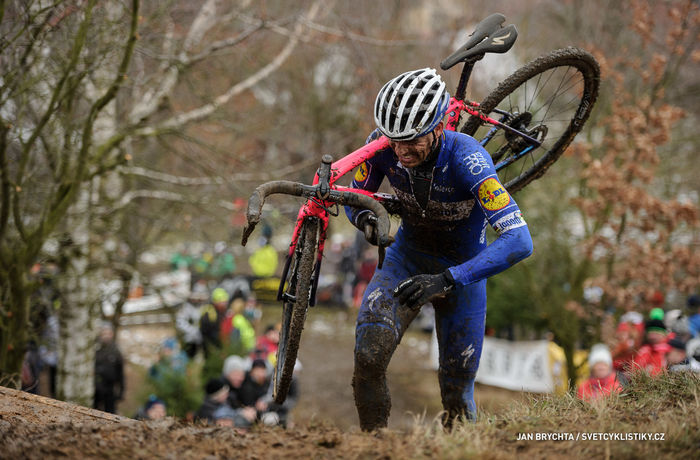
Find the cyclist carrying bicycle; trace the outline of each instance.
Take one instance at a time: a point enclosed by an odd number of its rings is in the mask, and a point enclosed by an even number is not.
[[[464,134],[445,130],[443,121],[450,97],[440,76],[431,68],[405,72],[386,83],[376,98],[374,112],[377,128],[367,141],[384,135],[391,141],[390,146],[363,164],[356,173],[352,186],[374,192],[386,176],[402,204],[402,222],[392,245],[388,248],[383,267],[376,271],[365,292],[357,321],[353,385],[355,401],[362,430],[371,431],[387,426],[391,403],[386,380],[386,370],[392,355],[407,328],[424,304],[431,302],[435,307],[440,356],[439,378],[446,425],[461,415],[474,420],[477,411],[472,393],[484,336],[486,307],[486,280],[532,254],[532,240],[527,226],[516,203],[500,182],[490,156],[476,140]],[[362,231],[370,243],[376,243],[376,220],[370,211],[347,207],[346,212],[352,223]],[[487,246],[485,235],[487,223],[497,231],[498,238]]]

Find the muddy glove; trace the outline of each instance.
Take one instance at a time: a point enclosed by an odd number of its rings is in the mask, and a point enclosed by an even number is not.
[[[433,275],[426,274],[414,276],[403,281],[394,289],[393,293],[394,297],[398,297],[401,304],[407,306],[412,309],[416,309],[427,303],[437,297],[443,297],[455,288],[455,281],[448,269],[444,273]]]
[[[356,227],[363,232],[366,240],[371,244],[377,246],[377,219],[375,215],[371,212],[364,212],[357,217]]]

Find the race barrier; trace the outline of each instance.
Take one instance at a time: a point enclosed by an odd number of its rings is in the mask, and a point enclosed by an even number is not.
[[[515,342],[489,337],[485,337],[479,369],[476,377],[476,381],[483,384],[495,386],[512,390],[539,393],[549,393],[554,391],[554,384],[549,363],[549,342],[545,340],[533,341],[521,341]]]

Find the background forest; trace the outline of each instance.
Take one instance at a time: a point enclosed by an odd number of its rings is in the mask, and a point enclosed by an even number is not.
[[[239,242],[241,209],[256,184],[278,178],[310,182],[323,153],[337,158],[359,146],[373,128],[371,109],[377,90],[392,76],[412,68],[435,67],[461,43],[477,21],[497,11],[518,27],[520,37],[509,54],[488,56],[476,70],[468,98],[481,101],[505,76],[544,52],[571,45],[590,50],[601,64],[603,79],[599,98],[590,120],[567,152],[544,177],[516,195],[535,240],[535,253],[528,260],[489,281],[488,325],[501,335],[527,339],[551,330],[570,358],[575,348],[600,339],[607,325],[626,310],[647,311],[656,292],[663,294],[667,306],[680,306],[700,286],[699,171],[697,166],[700,54],[700,10],[696,1],[607,0],[449,1],[194,1],[0,0],[0,383],[17,385],[24,351],[31,334],[30,298],[40,287],[30,271],[35,264],[50,261],[60,268],[55,281],[61,292],[59,398],[85,403],[90,402],[96,323],[101,318],[99,281],[118,278],[127,286],[136,273],[143,272],[144,254],[175,249],[188,242]],[[281,250],[288,242],[299,201],[274,199],[267,220]],[[334,220],[332,231],[352,234],[354,229],[342,218]],[[441,72],[451,88],[456,87],[459,71]]]

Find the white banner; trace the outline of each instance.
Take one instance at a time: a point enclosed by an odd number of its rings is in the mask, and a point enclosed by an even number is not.
[[[485,336],[481,359],[476,378],[476,382],[513,390],[540,393],[549,393],[553,391],[553,380],[550,370],[548,348],[548,341],[544,340],[536,341],[524,341],[514,342]]]
[[[510,390],[540,393],[553,393],[554,384],[550,368],[548,345],[547,340],[511,342],[507,340],[485,337],[476,381],[483,384],[505,388]],[[436,370],[438,365],[437,339],[433,331],[433,345],[431,349],[431,360]]]

